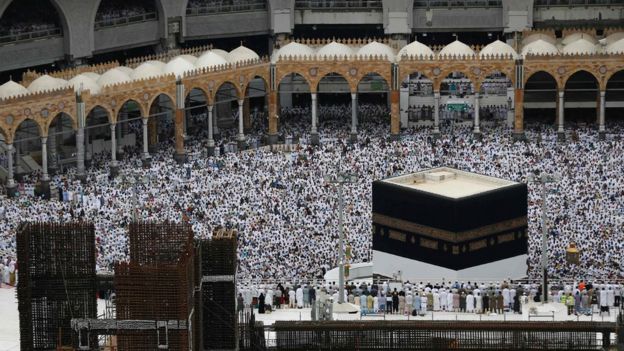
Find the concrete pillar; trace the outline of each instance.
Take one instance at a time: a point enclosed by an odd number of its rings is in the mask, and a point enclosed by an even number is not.
[[[12,143],[8,144],[7,145],[8,172],[6,188],[8,197],[15,197],[16,193],[16,184],[14,178],[14,148]]]
[[[244,127],[244,119],[243,115],[244,105],[244,100],[240,99],[242,100],[238,100],[238,116],[239,114],[238,123],[238,127],[239,131],[237,139],[239,152],[240,151],[244,150],[246,142],[245,140]]]
[[[358,94],[356,93],[351,93],[352,101],[352,107],[351,105],[352,110],[351,121],[351,133],[350,138],[353,143],[357,142],[357,135],[358,113],[358,106],[357,102]]]
[[[514,102],[513,100],[514,108],[514,131],[513,135],[515,140],[523,140],[525,139],[523,122],[524,118],[523,103],[524,93],[524,89],[515,89],[514,94]]]
[[[312,115],[312,126],[310,135],[311,143],[314,145],[318,145],[320,144],[320,140],[317,128],[318,117],[317,114],[317,93],[311,93]]]
[[[604,140],[606,136],[605,119],[606,97],[606,91],[600,91],[599,115],[599,136],[600,140]]]
[[[557,132],[557,137],[559,141],[564,141],[565,139],[564,120],[564,113],[565,109],[564,106],[565,102],[564,97],[564,91],[559,91],[558,94],[558,114],[557,123],[558,127]]]
[[[215,143],[213,133],[213,109],[214,105],[207,105],[208,115],[208,155],[210,156],[214,156],[215,147]]]
[[[41,190],[45,199],[50,199],[50,178],[48,172],[47,144],[48,138],[46,137],[41,137],[41,142],[42,164],[42,172],[43,172],[41,180]]]
[[[148,124],[148,120],[147,116],[142,118],[143,142],[143,149],[142,162],[144,167],[149,167],[151,163],[151,159],[149,151],[149,141]]]
[[[185,107],[185,103],[184,86],[181,81],[178,80],[176,84],[176,107],[174,124],[175,128],[175,148],[174,159],[179,163],[184,163],[186,160],[186,154],[184,146],[184,133]]]
[[[481,134],[480,127],[480,96],[479,92],[475,92],[474,105],[474,133],[475,135],[479,135]]]
[[[277,144],[277,134],[278,112],[278,91],[270,91],[268,95],[268,141],[270,145]]]
[[[117,148],[116,133],[116,126],[115,122],[110,124],[111,134],[111,154],[110,173],[111,177],[116,177],[118,173],[118,167],[116,153]]]
[[[440,96],[440,92],[435,90],[434,95],[434,125],[433,134],[436,138],[440,135],[439,122],[439,114]]]
[[[77,177],[80,181],[84,182],[86,180],[85,161],[85,106],[80,97],[78,97],[77,106],[77,110],[76,114],[78,121],[78,128],[76,134],[76,146],[77,168]]]
[[[400,133],[400,90],[391,90],[390,92],[391,122],[391,140],[398,140]]]

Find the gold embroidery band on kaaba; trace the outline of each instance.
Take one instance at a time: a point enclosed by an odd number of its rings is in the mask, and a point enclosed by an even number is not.
[[[395,218],[384,215],[373,213],[373,223],[406,232],[418,234],[445,241],[455,243],[463,242],[489,236],[493,234],[520,229],[527,226],[527,217],[523,216],[516,218],[461,232],[454,232],[427,226],[408,221]],[[394,237],[399,237],[395,233]]]

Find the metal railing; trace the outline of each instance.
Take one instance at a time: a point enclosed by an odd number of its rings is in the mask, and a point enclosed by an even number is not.
[[[601,6],[620,5],[624,5],[624,0],[536,0],[534,6],[538,7],[561,6],[576,6],[580,5],[589,6]]]
[[[253,1],[248,1],[244,3],[236,4],[225,4],[221,3],[196,7],[188,7],[186,11],[187,16],[199,16],[211,14],[228,13],[246,12],[255,11],[265,11],[267,8],[267,2],[263,0],[255,0]]]
[[[502,7],[502,0],[414,0],[414,8],[443,8],[462,7],[466,8],[471,7]]]
[[[62,36],[62,32],[61,28],[54,28],[50,29],[37,31],[26,32],[26,33],[0,35],[0,44],[12,43],[16,42],[25,41],[35,40],[47,38],[58,37]]]
[[[95,22],[95,30],[108,27],[125,25],[137,23],[150,21],[154,21],[158,19],[157,13],[155,12],[146,13],[132,16],[110,19],[106,19],[100,20]]]
[[[295,9],[362,9],[360,10],[369,9],[382,9],[382,1],[376,0],[297,0],[295,3]]]

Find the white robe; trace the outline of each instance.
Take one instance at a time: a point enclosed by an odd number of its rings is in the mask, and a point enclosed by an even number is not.
[[[475,296],[475,300],[476,310],[477,313],[481,313],[483,309],[482,297],[479,295],[477,296]]]
[[[440,309],[440,296],[438,293],[434,293],[433,296],[433,310],[435,311],[439,311]]]
[[[302,288],[298,288],[296,291],[296,295],[297,307],[299,308],[303,308],[303,292]]]
[[[470,312],[474,312],[474,304],[475,300],[473,295],[472,294],[468,294],[466,298],[466,311],[472,313]]]

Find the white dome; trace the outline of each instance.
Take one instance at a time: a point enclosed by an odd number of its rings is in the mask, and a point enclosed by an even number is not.
[[[252,50],[248,48],[241,45],[237,48],[233,50],[229,53],[229,61],[233,63],[244,61],[257,60],[260,58],[258,54]]]
[[[559,53],[558,49],[551,43],[542,39],[538,39],[524,46],[521,52],[521,55],[524,56],[528,54],[539,55],[555,55]]]
[[[624,39],[624,32],[617,32],[612,34],[611,34],[605,38],[606,40],[606,44],[609,45],[610,45],[619,41],[622,39]]]
[[[619,40],[608,45],[605,51],[608,54],[620,54],[624,53],[624,36],[623,38]]]
[[[67,82],[65,80],[52,77],[48,75],[43,75],[36,79],[29,85],[28,90],[33,93],[58,89],[66,86]]]
[[[592,54],[596,54],[597,52],[596,44],[588,40],[584,39],[579,39],[563,47],[562,52],[565,54],[588,55]]]
[[[278,61],[283,58],[286,58],[290,56],[314,56],[315,54],[313,49],[306,45],[294,42],[291,42],[280,49],[274,57],[275,61],[274,62]]]
[[[132,74],[133,70],[132,68],[124,66],[119,66],[115,68],[125,73],[129,76]]]
[[[155,66],[161,70],[161,71],[164,70],[164,69],[166,65],[164,62],[156,60],[152,60],[144,62],[144,64],[146,63]]]
[[[434,52],[426,45],[417,41],[415,41],[402,48],[399,52],[397,56],[397,61],[401,60],[402,56],[426,57],[430,57],[434,55]]]
[[[84,75],[96,81],[99,79],[100,75],[100,74],[93,72],[85,72],[81,74]]]
[[[73,87],[75,92],[82,88],[84,90],[89,90],[91,94],[98,94],[100,91],[100,86],[92,78],[85,74],[80,74],[68,81],[68,85]]]
[[[447,45],[439,52],[439,56],[454,56],[458,57],[465,56],[471,56],[476,53],[467,45],[458,40],[457,40]]]
[[[110,85],[123,83],[131,81],[130,76],[121,70],[116,68],[112,68],[100,76],[101,77],[97,80],[97,84],[101,87]]]
[[[351,57],[354,53],[353,49],[345,44],[339,43],[332,41],[332,42],[322,47],[316,52],[317,58],[321,59],[332,59],[336,56],[339,58]]]
[[[133,80],[137,80],[141,79],[152,78],[160,76],[163,72],[162,68],[158,66],[148,62],[142,64],[135,69],[130,76]]]
[[[522,46],[526,46],[533,42],[540,40],[542,40],[556,46],[557,40],[551,36],[544,34],[539,33],[537,34],[530,35],[522,40]]]
[[[173,74],[177,77],[181,77],[184,73],[195,70],[195,66],[186,59],[182,57],[176,57],[167,63],[163,71],[164,74]]]
[[[358,56],[362,56],[369,57],[374,55],[383,57],[385,56],[389,61],[393,62],[395,59],[395,54],[394,50],[387,45],[374,41],[360,48],[357,53]]]
[[[25,87],[20,84],[11,80],[0,86],[0,99],[4,99],[15,96],[27,94],[30,92]]]
[[[597,45],[598,41],[595,37],[585,33],[574,33],[565,37],[561,42],[563,45],[567,45],[572,43],[580,39],[583,39],[592,42],[592,43]]]
[[[510,56],[516,59],[517,54],[513,48],[509,45],[499,40],[493,42],[482,48],[479,54],[480,57],[485,57],[490,56],[488,57],[501,56]]]
[[[213,49],[206,51],[204,54],[208,52],[212,52],[220,56],[226,60],[229,61],[229,54],[227,51],[220,49]]]
[[[171,61],[175,60],[176,59],[181,58],[186,60],[192,64],[195,64],[198,58],[192,55],[186,54],[182,54],[184,55],[179,55],[172,59]]]
[[[197,68],[208,68],[220,66],[228,64],[228,61],[220,55],[212,51],[207,51],[197,60],[196,65]]]

